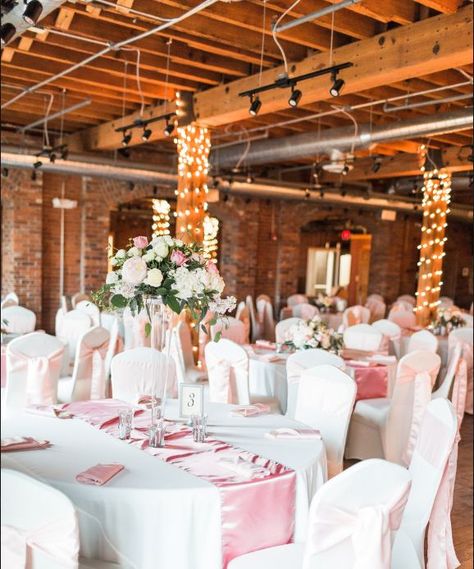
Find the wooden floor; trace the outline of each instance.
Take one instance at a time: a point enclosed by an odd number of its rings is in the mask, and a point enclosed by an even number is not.
[[[465,415],[462,426],[461,433],[462,438],[459,449],[457,476],[456,481],[452,519],[454,542],[457,555],[463,569],[473,569],[473,416],[469,415]]]

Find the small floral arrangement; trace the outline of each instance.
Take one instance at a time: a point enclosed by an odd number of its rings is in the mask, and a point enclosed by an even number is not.
[[[145,299],[149,297],[155,298],[160,297],[165,305],[178,315],[184,309],[189,309],[194,319],[201,323],[209,311],[215,316],[208,324],[213,325],[219,317],[234,309],[236,302],[234,297],[221,298],[225,284],[215,263],[204,258],[201,247],[195,243],[190,245],[166,235],[157,237],[150,241],[144,236],[138,236],[132,239],[127,249],[120,249],[109,259],[113,270],[107,274],[106,283],[92,295],[95,303],[102,309],[122,309],[129,307],[133,315],[138,314],[146,305]]]
[[[436,319],[433,321],[431,327],[434,329],[432,330],[441,332],[443,328],[449,333],[452,330],[466,325],[466,321],[463,319],[461,311],[457,309],[449,308],[445,308],[443,309],[438,309]]]
[[[315,348],[319,348],[337,354],[341,352],[343,348],[343,335],[330,328],[321,320],[319,316],[315,316],[310,320],[306,322],[300,322],[290,327],[286,334],[285,345],[298,350]]]
[[[327,312],[336,310],[336,299],[333,297],[319,293],[317,297],[314,302],[317,307],[322,310]]]

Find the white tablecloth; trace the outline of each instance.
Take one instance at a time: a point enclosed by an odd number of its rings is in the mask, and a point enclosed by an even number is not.
[[[123,567],[138,569],[221,569],[221,543],[220,494],[215,486],[102,432],[80,420],[64,420],[41,417],[24,412],[4,420],[2,427],[2,437],[24,435],[50,440],[54,446],[45,450],[2,454],[2,466],[23,471],[61,490],[73,501],[79,512],[82,555],[123,563]],[[299,424],[279,415],[267,415],[251,418],[232,417],[229,413],[230,406],[208,403],[209,429],[211,436],[274,460],[294,469],[297,473],[296,519],[295,539],[302,542],[305,538],[308,509],[311,498],[326,479],[326,459],[322,441],[272,440],[265,439],[263,434],[276,427],[295,426]],[[98,463],[118,462],[125,466],[125,470],[103,487],[88,486],[75,482],[75,475]],[[169,401],[166,414],[169,418],[177,415],[177,401]],[[120,558],[110,543],[125,557]]]

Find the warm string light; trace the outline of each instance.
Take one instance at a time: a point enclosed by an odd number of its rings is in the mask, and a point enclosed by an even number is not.
[[[153,199],[153,223],[152,225],[153,237],[156,237],[170,234],[170,211],[171,207],[169,202],[167,200],[159,199]]]
[[[449,205],[451,197],[451,175],[443,170],[426,171],[423,165],[424,179],[422,207],[423,211],[423,219],[421,243],[418,247],[420,251],[420,257],[418,262],[419,274],[417,297],[417,305],[415,309],[420,324],[425,324],[431,321],[437,310],[441,288],[443,284],[442,277],[442,263],[445,256],[444,246],[447,240],[445,233],[447,226],[446,218],[449,211]],[[426,149],[423,144],[421,150],[426,157]]]
[[[204,219],[203,226],[204,234],[203,241],[204,257],[216,263],[217,263],[218,246],[218,242],[219,220],[214,217],[206,216]]]

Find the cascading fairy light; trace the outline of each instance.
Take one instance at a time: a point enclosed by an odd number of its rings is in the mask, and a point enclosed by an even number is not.
[[[171,207],[169,202],[167,200],[159,199],[153,199],[153,225],[152,223],[153,236],[154,238],[159,236],[168,235],[170,234],[170,211]]]
[[[207,216],[204,218],[203,227],[204,231],[203,246],[204,252],[203,254],[205,258],[217,263],[218,246],[218,242],[219,220],[214,217]]]
[[[427,171],[422,167],[424,174],[423,199],[422,203],[423,213],[421,244],[417,246],[420,251],[420,257],[418,263],[419,271],[416,313],[419,325],[426,325],[435,317],[442,285],[442,269],[443,259],[446,254],[444,248],[447,239],[445,235],[447,224],[446,218],[450,211],[449,207],[451,188],[451,174],[442,170]]]

